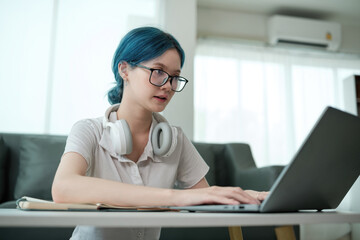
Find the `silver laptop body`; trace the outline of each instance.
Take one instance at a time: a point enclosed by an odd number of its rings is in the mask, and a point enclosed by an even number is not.
[[[228,212],[293,212],[301,210],[313,210],[334,209],[338,206],[360,174],[360,118],[350,114],[331,107],[327,107],[317,122],[292,160],[283,170],[275,182],[270,190],[270,194],[261,205],[252,205],[248,204],[234,205],[208,205],[177,207],[172,207],[175,209],[193,211]]]

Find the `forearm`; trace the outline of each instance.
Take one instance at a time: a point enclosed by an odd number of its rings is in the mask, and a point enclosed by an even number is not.
[[[52,190],[54,202],[94,203],[102,203],[123,206],[154,206],[175,205],[175,195],[176,190],[148,187],[129,184],[97,178],[84,176],[71,176],[60,179],[55,179]]]
[[[76,153],[69,153],[64,155],[61,161],[53,183],[52,192],[54,202],[81,203],[102,203],[121,206],[163,206],[172,205],[176,206],[183,205],[191,205],[215,203],[222,204],[255,203],[259,202],[239,188],[233,187],[208,187],[208,184],[204,178],[192,187],[192,189],[184,190],[179,190],[156,188],[123,183],[104,179],[86,176],[87,163],[83,157]]]

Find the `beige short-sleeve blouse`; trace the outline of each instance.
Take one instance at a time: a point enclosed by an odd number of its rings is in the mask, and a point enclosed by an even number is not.
[[[197,151],[191,142],[184,134],[181,128],[177,127],[176,147],[169,157],[162,157],[154,155],[150,139],[148,142],[143,153],[136,163],[123,156],[116,154],[113,148],[109,132],[103,126],[103,117],[81,120],[74,125],[68,137],[64,153],[75,152],[83,156],[87,162],[88,166],[86,175],[106,179],[132,184],[163,188],[173,188],[176,183],[181,188],[190,188],[200,181],[208,173],[209,168]],[[143,229],[105,228],[97,228],[89,226],[77,226],[71,239],[159,239],[160,235],[160,228]],[[108,120],[115,123],[116,119],[116,111],[119,105],[113,105],[111,113]],[[150,130],[157,124],[157,120],[153,117],[152,126]]]

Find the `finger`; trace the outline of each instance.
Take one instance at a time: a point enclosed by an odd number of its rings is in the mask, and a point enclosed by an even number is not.
[[[269,194],[269,192],[259,192],[258,197],[257,196],[258,200],[263,201],[266,199]]]
[[[264,201],[268,195],[269,193],[270,192],[262,191],[261,192],[250,190],[245,190],[246,192],[260,201]]]
[[[257,198],[252,196],[246,192],[244,190],[243,193],[248,200],[249,198],[250,202],[248,203],[253,204],[260,204],[260,202]]]
[[[222,196],[212,196],[212,197],[207,199],[207,201],[202,204],[215,204],[232,205],[236,205],[240,204],[240,202],[234,199]]]
[[[224,195],[224,190],[219,187],[207,187],[209,188],[195,189],[185,190],[181,191],[180,189],[177,193],[180,193],[182,197],[186,195],[185,200],[183,197],[182,199],[178,205],[180,206],[185,205],[191,205],[212,204],[216,204],[235,205],[240,204],[240,202],[231,197],[227,197],[225,193]]]
[[[230,190],[230,195],[227,196],[233,198],[241,203],[250,204],[260,204],[259,200],[258,200],[239,187],[232,187],[227,190]]]

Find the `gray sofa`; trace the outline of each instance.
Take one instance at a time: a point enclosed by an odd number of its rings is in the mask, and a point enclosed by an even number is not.
[[[65,145],[66,136],[22,134],[0,133],[0,208],[16,208],[15,200],[23,196],[28,196],[51,200],[51,189],[52,181]],[[195,142],[194,145],[210,167],[207,179],[211,185],[226,186],[239,186],[245,189],[251,189],[264,191],[269,189],[283,168],[282,166],[272,166],[261,168],[257,168],[251,153],[249,145],[240,143],[221,144],[199,143]],[[32,239],[69,239],[74,228],[0,228],[0,236],[1,240]],[[188,240],[195,239],[229,239],[227,228],[164,228],[161,235],[161,239],[184,239]],[[261,231],[256,227],[243,228],[244,239],[275,239],[274,227],[261,227]]]

